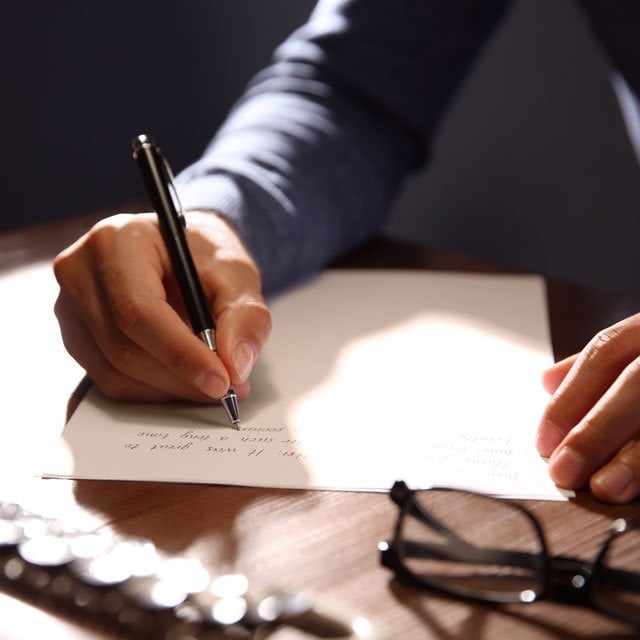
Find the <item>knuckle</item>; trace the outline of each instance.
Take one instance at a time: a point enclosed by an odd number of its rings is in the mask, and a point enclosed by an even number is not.
[[[58,295],[54,304],[53,310],[56,318],[62,329],[64,325],[64,320],[66,313],[66,306],[61,295]]]
[[[260,292],[262,287],[262,280],[260,272],[247,252],[240,246],[220,244],[216,246],[210,260],[204,262],[203,276],[218,288],[230,285],[240,287],[245,290]]]
[[[67,266],[70,260],[69,257],[68,251],[62,252],[56,256],[53,262],[53,269],[54,275],[58,283],[59,283],[61,286],[66,278],[67,272]]]
[[[140,359],[139,356],[140,350],[136,345],[127,340],[119,340],[110,346],[109,351],[109,361],[113,367],[122,373],[135,372],[137,363]]]
[[[78,263],[78,258],[72,247],[57,255],[54,260],[52,266],[54,276],[60,288],[68,293],[71,297],[78,297],[79,293],[78,281],[83,272],[82,268]]]
[[[183,372],[186,376],[192,370],[191,361],[191,351],[187,349],[174,348],[167,356],[166,365],[168,369],[177,373]]]
[[[640,358],[636,358],[631,361],[625,370],[625,377],[636,387],[640,382]]]
[[[591,451],[597,452],[601,454],[609,449],[611,442],[610,434],[604,423],[595,417],[589,417],[584,419],[578,431],[582,444]]]
[[[242,311],[251,317],[251,322],[257,335],[261,337],[262,340],[266,340],[272,329],[272,320],[271,315],[265,303],[261,301],[253,300],[242,302]]]
[[[143,218],[132,214],[117,214],[100,221],[90,229],[81,241],[97,265],[109,265],[115,263],[114,256],[124,251],[123,247],[130,247],[130,238],[135,237],[139,234],[139,229],[147,224]]]
[[[620,461],[625,464],[631,469],[640,477],[640,439],[634,438],[626,443],[622,448],[618,456],[617,456]]]
[[[84,237],[84,243],[90,252],[100,258],[101,256],[108,255],[112,248],[114,241],[115,230],[108,220],[99,221]]]
[[[88,367],[86,368],[87,374],[93,383],[100,391],[104,395],[112,400],[129,400],[133,399],[131,380],[125,375],[107,363],[102,364],[93,362],[90,362]]]
[[[63,325],[61,326],[60,335],[63,345],[68,353],[78,362],[83,366],[82,350],[77,345],[75,332],[66,330]]]
[[[622,342],[621,338],[624,333],[623,326],[615,325],[597,333],[587,346],[584,352],[584,358],[586,363],[593,369],[601,369],[604,365],[604,361],[609,362],[612,358],[616,359],[621,354],[622,348]]]
[[[126,377],[116,372],[110,372],[107,374],[102,374],[98,373],[94,375],[89,372],[91,378],[103,395],[112,400],[121,401],[129,400],[131,397],[130,385]]]
[[[112,311],[115,324],[118,329],[126,335],[132,335],[150,314],[149,306],[145,300],[137,296],[131,296],[129,297],[122,297],[114,302],[112,306]]]

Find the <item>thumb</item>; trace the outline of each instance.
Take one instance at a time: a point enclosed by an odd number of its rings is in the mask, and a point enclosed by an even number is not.
[[[200,270],[200,275],[204,288],[208,295],[216,325],[216,341],[217,353],[226,368],[232,385],[245,385],[259,354],[270,334],[271,322],[270,314],[262,294],[261,281],[258,269],[236,232],[229,223],[214,212],[191,211],[189,215],[189,236],[190,246]]]
[[[217,319],[218,354],[225,365],[229,373],[232,384],[236,385],[246,383],[259,354],[268,338],[271,328],[271,318],[265,303],[261,297],[257,299],[243,299],[233,304],[227,306]]]

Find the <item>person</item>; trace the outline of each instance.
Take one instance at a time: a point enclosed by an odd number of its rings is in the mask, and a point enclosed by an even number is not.
[[[291,285],[370,237],[381,224],[405,177],[425,163],[435,130],[476,56],[510,7],[507,0],[321,0],[306,23],[277,48],[271,65],[256,76],[202,156],[178,177],[180,195],[186,211],[190,246],[217,323],[218,352],[215,356],[191,333],[171,273],[169,261],[152,214],[120,215],[105,219],[57,257],[53,266],[61,288],[55,307],[65,346],[109,398],[162,401],[177,397],[204,403],[220,397],[232,383],[242,401],[250,391],[248,377],[270,332],[270,318],[265,296]],[[634,315],[598,334],[581,352],[549,368],[542,380],[551,397],[539,425],[536,445],[540,454],[550,457],[549,472],[560,487],[577,488],[586,484],[603,501],[626,502],[640,495],[640,317]],[[640,21],[640,2],[584,0],[580,3],[595,33],[634,97],[640,89],[640,60],[636,36]]]

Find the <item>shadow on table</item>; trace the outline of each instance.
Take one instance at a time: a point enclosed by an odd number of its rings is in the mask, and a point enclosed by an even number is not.
[[[160,548],[169,553],[180,553],[190,548],[196,541],[205,540],[210,547],[208,555],[214,557],[217,562],[230,566],[235,564],[238,554],[238,543],[234,528],[235,520],[254,502],[271,500],[283,494],[281,490],[273,489],[181,483],[125,481],[76,480],[74,490],[76,502],[118,533],[149,538]],[[67,409],[67,419],[71,416],[93,383],[86,376],[78,385],[69,399]],[[288,490],[286,494],[300,493]]]
[[[151,539],[157,547],[170,554],[189,553],[189,549],[197,542],[206,545],[206,560],[218,566],[234,567],[238,558],[239,542],[235,527],[236,520],[252,503],[273,501],[283,494],[283,490],[256,488],[157,482],[141,482],[78,480],[75,487],[75,498],[80,505],[95,514],[117,533],[133,536],[141,536]],[[289,489],[286,496],[291,496],[293,492]]]
[[[501,606],[457,600],[431,592],[418,592],[403,585],[393,577],[389,582],[389,589],[400,606],[409,610],[413,615],[429,632],[429,636],[441,640],[457,639],[490,640],[495,637],[498,629],[501,637],[517,637],[521,640],[526,638],[568,640],[584,639],[595,640],[624,640],[637,637],[637,630],[588,609],[541,601],[533,604],[518,604]],[[452,623],[451,609],[454,605],[466,608],[469,613],[465,616],[458,614],[459,622]]]
[[[202,559],[219,567],[233,568],[238,561],[239,539],[236,522],[242,516],[249,520],[255,511],[261,513],[260,503],[274,503],[285,494],[288,500],[304,491],[182,482],[98,480],[75,480],[74,497],[79,504],[116,533],[131,536],[141,536],[152,540],[157,547],[170,554],[193,553],[196,542],[204,547],[202,553],[196,552]],[[69,398],[67,405],[67,421],[71,416],[93,383],[86,375]],[[252,395],[259,397],[270,390],[258,387]]]

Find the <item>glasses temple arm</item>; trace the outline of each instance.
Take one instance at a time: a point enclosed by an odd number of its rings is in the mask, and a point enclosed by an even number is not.
[[[410,540],[403,541],[403,548],[405,557],[411,559],[429,559],[462,563],[508,565],[531,569],[539,569],[543,556],[539,553],[475,547],[454,536],[448,536],[447,542],[441,543],[427,543]],[[629,591],[640,592],[640,574],[630,571],[602,566],[599,570],[598,580],[605,583],[609,587],[621,588]],[[587,571],[591,568],[581,559],[567,557],[550,557],[550,571],[557,576],[575,575]]]
[[[526,568],[540,568],[541,560],[543,556],[539,553],[522,552],[476,547],[467,543],[455,536],[448,537],[447,543],[427,543],[409,540],[403,540],[404,555],[408,558],[417,558],[481,564],[511,565]]]

